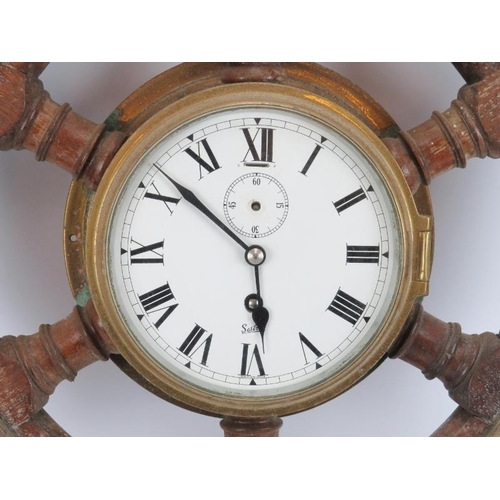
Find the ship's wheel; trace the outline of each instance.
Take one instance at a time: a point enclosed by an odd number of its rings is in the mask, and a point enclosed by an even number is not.
[[[46,65],[41,63],[3,63],[0,67],[0,149],[30,151],[1,154],[0,227],[4,237],[1,288],[4,333],[14,335],[31,329],[39,316],[48,318],[51,325],[30,336],[0,338],[0,435],[114,435],[216,435],[220,432],[212,419],[183,407],[222,417],[208,405],[172,396],[153,376],[131,365],[129,347],[120,345],[109,318],[103,321],[103,300],[94,297],[87,286],[87,220],[94,195],[108,166],[130,145],[129,137],[175,102],[206,91],[216,100],[220,88],[258,83],[311,90],[349,112],[378,137],[401,170],[419,214],[431,221],[428,229],[418,229],[425,240],[419,248],[423,283],[428,282],[432,257],[432,213],[427,186],[439,174],[445,174],[432,185],[436,241],[429,297],[424,300],[425,308],[441,317],[459,319],[467,331],[495,330],[498,325],[496,279],[498,238],[495,233],[497,207],[495,186],[500,182],[493,159],[500,155],[500,67],[495,63],[464,63],[452,65],[326,65],[368,91],[392,113],[401,131],[382,108],[354,85],[319,66],[237,64],[189,66],[184,75],[165,73],[117,106],[133,90],[172,65],[53,65],[41,76],[53,100],[45,92],[39,78]],[[398,317],[401,328],[387,341],[388,358],[400,358],[422,371],[427,378],[442,380],[454,401],[447,399],[440,384],[426,382],[419,371],[399,361],[387,360],[376,369],[342,396],[303,413],[287,417],[281,435],[391,435],[419,434],[479,436],[497,435],[500,406],[500,341],[495,334],[465,335],[456,323],[444,323],[424,311],[418,298],[403,319]],[[229,415],[222,424],[227,435],[277,435],[281,417],[296,412],[288,409],[275,415]],[[77,306],[65,320],[55,321],[71,311],[73,301],[65,286],[64,257]],[[66,193],[71,179],[64,170],[74,175],[64,221],[64,245],[59,244]],[[321,351],[304,335],[299,339],[308,357]],[[92,363],[111,358],[132,378],[124,377],[113,363]],[[80,369],[92,364],[73,384],[58,383],[75,378]],[[35,158],[62,167],[60,171],[34,162]],[[455,168],[479,162],[476,158],[487,158],[462,172]],[[336,294],[330,312],[342,297]],[[61,106],[53,101],[73,103]]]

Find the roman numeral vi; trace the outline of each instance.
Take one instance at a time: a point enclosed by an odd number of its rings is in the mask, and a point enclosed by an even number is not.
[[[242,359],[240,375],[247,376],[249,375],[253,364],[255,361],[258,372],[260,376],[265,376],[265,370],[263,364],[261,355],[258,347],[256,344],[250,354],[250,344],[243,343]]]

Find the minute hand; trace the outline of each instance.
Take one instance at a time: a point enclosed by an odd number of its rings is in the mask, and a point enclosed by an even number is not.
[[[163,171],[157,167],[160,172],[177,188],[179,192],[184,198],[187,201],[200,211],[212,221],[246,251],[248,252],[249,246],[235,234],[222,222],[204,205],[192,191],[178,183]]]

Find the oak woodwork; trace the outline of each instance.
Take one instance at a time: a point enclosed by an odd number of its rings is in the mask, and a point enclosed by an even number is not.
[[[45,431],[56,430],[59,435],[64,432],[57,429],[44,414],[37,416],[59,383],[64,380],[73,381],[80,370],[97,360],[105,360],[116,350],[102,327],[92,302],[90,300],[85,307],[76,306],[70,316],[52,325],[42,325],[37,333],[29,336],[6,336],[0,339],[0,418],[5,426],[11,429],[14,434],[30,435]]]
[[[45,67],[47,63],[1,63],[0,69],[0,150],[25,149],[32,151],[38,161],[47,161],[64,169],[77,178],[83,178],[92,189],[96,188],[107,166],[127,137],[121,132],[107,132],[105,124],[98,125],[72,111],[69,104],[59,105],[50,98],[38,76]]]
[[[279,431],[283,424],[282,418],[273,417],[258,419],[250,419],[231,417],[225,417],[220,423],[221,428],[224,430],[224,437],[279,437]]]
[[[429,185],[433,178],[453,168],[464,168],[469,158],[500,158],[500,63],[456,63],[457,68],[469,83],[460,89],[457,99],[453,101],[449,109],[442,113],[435,111],[430,119],[409,131],[400,131],[398,138],[384,138],[383,140],[401,167],[414,194],[421,184]]]
[[[495,334],[488,332],[477,335],[469,335],[462,333],[460,325],[453,323],[446,323],[425,312],[420,304],[402,335],[390,357],[401,359],[420,369],[427,379],[437,378],[442,381],[450,396],[464,410],[470,415],[479,419],[488,426],[493,425],[500,416],[500,338]]]

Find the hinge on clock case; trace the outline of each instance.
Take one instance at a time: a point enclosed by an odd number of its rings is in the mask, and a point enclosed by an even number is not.
[[[427,295],[432,262],[432,237],[433,221],[432,217],[424,216],[420,216],[418,219],[418,236],[416,240],[416,248],[414,274],[413,279],[419,287],[422,295]]]

